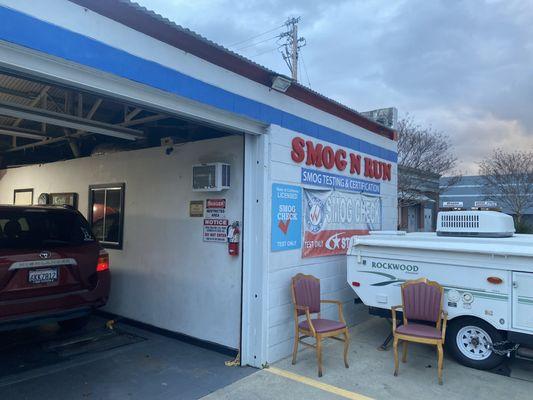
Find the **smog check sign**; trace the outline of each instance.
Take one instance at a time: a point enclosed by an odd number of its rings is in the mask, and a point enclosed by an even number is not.
[[[288,250],[301,248],[302,234],[302,189],[297,186],[273,183],[272,188],[272,210],[271,233],[271,251],[277,251]]]

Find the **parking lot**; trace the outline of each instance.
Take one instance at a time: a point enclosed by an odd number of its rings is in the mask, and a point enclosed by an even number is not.
[[[460,399],[530,399],[533,388],[533,363],[516,359],[497,373],[465,368],[446,356],[444,364],[444,384],[440,387],[437,382],[436,353],[430,346],[411,344],[406,365],[401,363],[398,377],[393,377],[393,357],[392,350],[378,352],[377,348],[389,332],[389,325],[384,319],[371,318],[351,329],[350,369],[345,369],[342,360],[342,343],[330,341],[323,347],[324,377],[318,378],[316,374],[316,361],[314,349],[307,349],[300,352],[295,366],[291,366],[291,359],[287,358],[275,364],[270,368],[248,376],[206,397],[205,400],[291,399],[295,398],[310,399],[397,399],[421,400],[433,398]],[[510,376],[500,375],[508,372]]]
[[[248,375],[256,370],[250,368],[231,368],[225,366],[225,361],[232,360],[229,356],[192,345],[142,329],[118,322],[113,330],[106,327],[107,320],[101,317],[93,317],[87,328],[78,332],[64,333],[55,323],[37,328],[0,333],[0,399],[7,399],[149,399],[197,399]]]
[[[315,353],[310,348],[300,351],[296,365],[292,367],[290,357],[261,370],[245,367],[226,367],[225,363],[231,356],[202,348],[118,321],[111,330],[106,325],[107,319],[94,316],[86,329],[76,332],[63,332],[54,324],[35,328],[1,333],[0,399],[37,399],[199,399],[211,400],[228,399],[291,399],[297,397],[309,399],[426,399],[432,397],[444,397],[452,399],[495,398],[529,399],[533,386],[533,364],[522,360],[513,360],[497,371],[489,372],[466,368],[447,357],[445,361],[443,386],[437,385],[435,352],[430,347],[414,345],[410,347],[407,364],[400,364],[400,375],[396,378],[392,376],[393,362],[391,350],[377,351],[390,328],[385,320],[372,317],[351,329],[350,368],[345,370],[342,361],[342,343],[327,341],[324,347],[324,378],[317,378]]]

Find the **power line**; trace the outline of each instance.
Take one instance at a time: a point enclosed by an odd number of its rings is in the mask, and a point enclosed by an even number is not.
[[[296,18],[289,18],[285,24],[287,31],[280,34],[280,38],[286,40],[280,47],[281,54],[288,67],[291,72],[292,78],[296,82],[298,78],[298,61],[300,49],[306,45],[306,40],[302,37],[298,38],[298,24],[300,20],[300,16]]]
[[[279,39],[279,35],[275,35],[277,36],[272,37],[256,42],[250,44],[245,46],[240,47],[235,49],[236,51],[245,49],[251,47],[255,46],[262,43],[275,39]]]
[[[276,48],[272,48],[268,50],[262,51],[258,53],[251,56],[251,57],[255,57],[266,54],[267,53],[271,53],[271,52],[279,50],[279,47],[274,47]]]
[[[256,35],[244,40],[228,45],[230,48],[247,42],[251,40],[253,40],[260,37],[264,35],[275,31],[281,28],[286,25],[281,25],[274,28]]]
[[[302,64],[304,68],[304,72],[305,72],[309,87],[310,88],[311,88],[311,84],[310,82],[308,73],[305,61],[303,55],[303,53],[301,58],[302,60]]]

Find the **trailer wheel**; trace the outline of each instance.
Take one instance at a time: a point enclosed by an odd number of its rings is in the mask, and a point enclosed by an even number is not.
[[[447,347],[456,360],[462,364],[469,367],[482,370],[493,369],[502,363],[506,357],[494,353],[491,348],[492,343],[496,343],[504,340],[502,334],[488,323],[480,319],[471,317],[467,317],[451,322],[450,326],[446,333],[446,341]]]

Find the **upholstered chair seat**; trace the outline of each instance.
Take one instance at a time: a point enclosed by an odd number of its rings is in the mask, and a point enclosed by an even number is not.
[[[292,278],[291,285],[291,291],[294,308],[295,332],[292,365],[296,363],[299,344],[312,347],[316,349],[318,368],[318,376],[322,377],[322,339],[327,338],[335,339],[344,342],[344,359],[345,367],[349,368],[347,358],[349,343],[349,335],[347,326],[343,315],[341,302],[334,300],[320,300],[320,280],[311,275],[298,274]],[[321,318],[321,303],[337,304],[338,310],[339,321]],[[301,340],[312,336],[316,341],[316,345],[312,345]],[[316,314],[316,318],[311,318],[311,314]],[[344,339],[339,337],[340,335],[344,335]],[[300,321],[300,317],[306,318]]]
[[[443,310],[444,288],[436,282],[429,281],[425,278],[412,281],[408,281],[401,285],[402,305],[392,307],[393,326],[392,331],[394,338],[393,346],[394,350],[394,375],[398,376],[399,363],[398,358],[398,342],[403,342],[403,353],[402,362],[406,362],[407,356],[407,342],[414,342],[435,345],[437,349],[438,360],[437,365],[439,384],[442,384],[443,352],[447,320],[447,315]],[[398,326],[396,314],[399,309],[403,311],[403,324]]]

